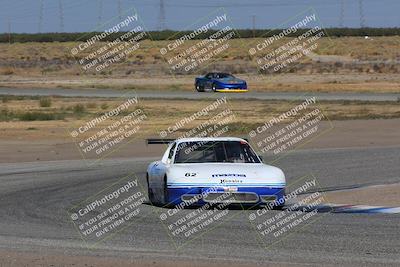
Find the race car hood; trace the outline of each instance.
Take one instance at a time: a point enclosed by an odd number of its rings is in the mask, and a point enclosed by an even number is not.
[[[180,186],[178,185],[187,186],[230,186],[245,187],[260,186],[281,187],[285,186],[285,177],[283,172],[279,168],[267,165],[261,163],[257,164],[247,163],[184,163],[182,164],[175,164],[171,165],[167,172],[168,182],[169,185]]]

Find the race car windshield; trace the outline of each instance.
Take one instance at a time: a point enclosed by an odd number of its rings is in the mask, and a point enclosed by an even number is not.
[[[218,73],[217,76],[218,79],[224,79],[228,78],[233,79],[234,77],[234,76],[229,74],[223,73]]]
[[[175,163],[210,163],[214,162],[225,163],[260,163],[260,161],[249,145],[245,142],[235,141],[209,141],[205,142],[186,142],[180,143],[177,147],[175,158]]]

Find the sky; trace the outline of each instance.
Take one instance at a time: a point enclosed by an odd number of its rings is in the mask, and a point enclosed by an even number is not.
[[[41,32],[85,32],[97,29],[104,30],[110,26],[110,21],[114,21],[126,11],[135,9],[143,24],[147,30],[157,30],[161,28],[166,28],[174,30],[191,30],[195,22],[212,13],[222,7],[235,28],[246,29],[254,28],[265,29],[277,28],[284,22],[306,10],[312,8],[319,18],[324,27],[359,27],[363,25],[370,27],[400,27],[400,0],[241,0],[164,0],[164,12],[161,12],[160,5],[161,0],[0,0],[0,32],[32,33]],[[160,20],[160,15],[166,18]]]

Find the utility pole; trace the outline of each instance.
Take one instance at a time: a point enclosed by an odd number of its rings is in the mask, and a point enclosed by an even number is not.
[[[43,0],[40,0],[39,5],[40,5],[39,8],[39,18],[38,27],[38,31],[40,34],[42,30],[43,14],[43,10],[44,6],[43,4]]]
[[[161,31],[166,29],[166,24],[165,19],[166,21],[165,12],[164,0],[160,0],[159,7],[159,16],[158,29]]]
[[[365,18],[363,6],[363,0],[359,0],[359,6],[360,22],[360,27],[363,28],[365,27]]]
[[[59,28],[60,32],[64,32],[64,16],[63,7],[62,0],[59,0],[59,17],[60,21]]]
[[[252,28],[253,38],[255,38],[255,34],[256,22],[256,16],[254,15],[252,15]]]
[[[102,0],[98,0],[98,24],[97,22],[98,29],[102,24],[102,20],[103,6],[103,2]]]
[[[7,25],[8,30],[8,34],[9,44],[11,44],[11,25],[10,18],[8,18],[8,27]]]
[[[121,0],[118,0],[118,13],[119,21],[123,20],[122,19],[122,9]]]
[[[342,28],[344,27],[344,14],[345,10],[344,5],[344,0],[341,0],[340,3],[340,14],[339,27]]]

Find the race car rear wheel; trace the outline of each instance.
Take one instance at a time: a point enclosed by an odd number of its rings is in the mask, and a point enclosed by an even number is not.
[[[273,206],[273,210],[283,210],[283,209],[285,205],[276,205],[278,206]]]
[[[216,89],[216,84],[213,83],[212,86],[212,91],[215,92],[216,92],[217,88]]]

